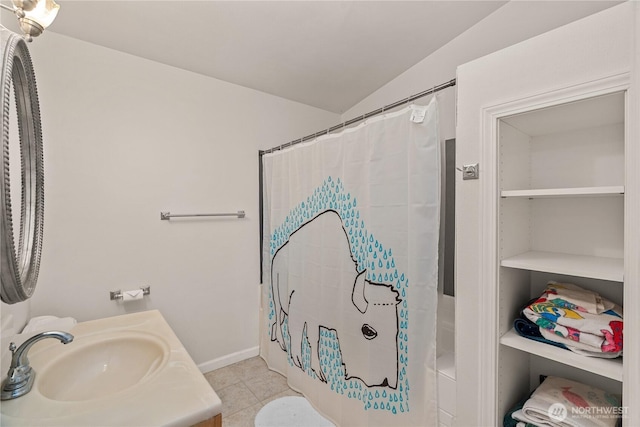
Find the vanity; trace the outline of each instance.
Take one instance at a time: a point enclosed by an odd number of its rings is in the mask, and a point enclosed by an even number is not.
[[[28,394],[15,399],[2,402],[0,424],[4,426],[82,426],[99,424],[103,426],[182,426],[221,427],[222,402],[201,373],[158,309],[79,323],[68,332],[74,335],[73,342],[62,346],[58,340],[42,340],[33,345],[28,355],[32,367],[36,372],[33,388]]]

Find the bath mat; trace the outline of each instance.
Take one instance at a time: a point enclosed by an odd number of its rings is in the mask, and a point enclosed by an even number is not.
[[[318,413],[304,397],[289,396],[277,399],[266,404],[258,413],[255,418],[255,427],[298,427],[302,426],[309,427],[335,427],[335,425]]]

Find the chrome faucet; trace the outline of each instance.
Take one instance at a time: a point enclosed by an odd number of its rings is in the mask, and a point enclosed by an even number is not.
[[[74,336],[66,332],[56,331],[49,331],[40,333],[30,338],[16,349],[15,343],[11,343],[9,349],[12,353],[12,359],[7,378],[2,383],[1,400],[7,400],[14,399],[28,393],[31,389],[33,385],[36,373],[30,366],[27,354],[31,347],[37,342],[43,339],[50,338],[55,338],[59,340],[65,345],[73,341]]]

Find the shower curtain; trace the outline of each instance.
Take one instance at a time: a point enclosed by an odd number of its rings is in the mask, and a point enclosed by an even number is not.
[[[436,365],[436,324],[440,198],[440,148],[438,134],[438,110],[435,96],[427,106],[410,105],[402,110],[373,118],[354,128],[263,156],[263,273],[260,353],[270,367],[286,376],[290,387],[304,394],[318,411],[339,426],[437,426]]]

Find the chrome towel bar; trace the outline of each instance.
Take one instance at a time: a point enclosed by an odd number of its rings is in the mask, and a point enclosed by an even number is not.
[[[172,214],[169,212],[160,212],[160,220],[170,220],[171,218],[186,217],[219,217],[234,216],[238,218],[245,218],[245,210],[241,210],[234,213],[214,213],[192,214]]]

